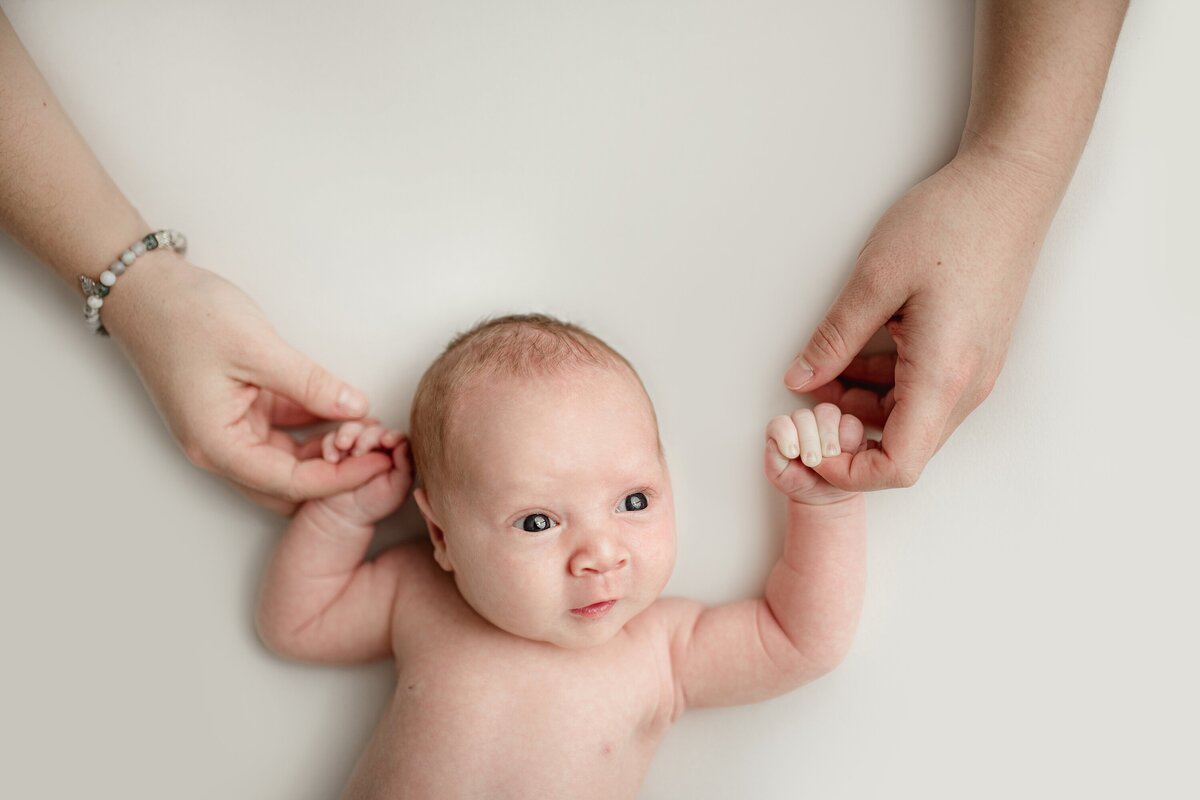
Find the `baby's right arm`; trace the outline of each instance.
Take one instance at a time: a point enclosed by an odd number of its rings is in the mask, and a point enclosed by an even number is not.
[[[374,450],[391,451],[393,468],[350,491],[302,504],[277,548],[266,573],[259,598],[256,621],[260,638],[274,651],[291,659],[332,663],[355,663],[391,655],[390,623],[395,597],[403,575],[412,569],[412,552],[404,547],[391,548],[372,561],[363,560],[375,532],[375,523],[397,509],[408,494],[412,476],[407,444],[402,434],[368,420],[366,425],[356,422],[346,423],[322,440],[324,458],[335,463],[351,452],[357,455]]]
[[[853,454],[873,446],[864,439],[863,423],[828,403],[776,418],[768,425],[764,467],[768,478],[788,499],[788,524],[782,554],[770,574],[762,597],[708,608],[695,601],[673,598],[661,604],[666,616],[678,709],[755,702],[787,692],[829,671],[845,657],[861,610],[865,573],[865,504],[862,496],[836,489],[822,475],[845,473]]]

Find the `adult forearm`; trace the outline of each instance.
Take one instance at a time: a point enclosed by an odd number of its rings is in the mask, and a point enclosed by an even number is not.
[[[959,155],[980,154],[1008,161],[1034,179],[1047,203],[1056,208],[1075,168],[1091,130],[1129,0],[978,0],[971,99]]]
[[[820,671],[831,669],[841,660],[851,645],[861,611],[865,587],[866,527],[865,499],[860,493],[832,505],[812,506],[794,502],[788,502],[788,531],[783,554],[768,578],[765,594],[766,603],[804,662]]]
[[[6,16],[0,11],[0,224],[19,242],[70,285],[77,286],[80,273],[96,277],[108,262],[150,228],[102,167],[53,94],[14,31]]]

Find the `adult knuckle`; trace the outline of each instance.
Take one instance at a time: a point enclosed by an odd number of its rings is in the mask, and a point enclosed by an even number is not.
[[[325,383],[325,372],[320,366],[310,362],[305,368],[305,372],[303,382],[303,389],[304,397],[307,401],[311,402],[317,399]]]
[[[850,355],[845,337],[839,328],[838,324],[834,319],[827,317],[818,324],[812,339],[812,345],[814,349],[824,356],[831,359],[841,359]]]
[[[906,465],[899,465],[896,471],[897,480],[899,488],[910,488],[916,484],[920,477],[922,470],[920,466]]]

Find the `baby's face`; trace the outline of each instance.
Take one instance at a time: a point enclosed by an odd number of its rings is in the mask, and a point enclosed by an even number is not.
[[[512,634],[565,647],[585,647],[604,643],[657,598],[670,576],[675,556],[674,510],[669,476],[659,448],[656,425],[648,401],[636,378],[623,369],[577,368],[560,375],[493,378],[469,392],[455,408],[449,445],[465,468],[462,482],[433,501],[432,511],[444,532],[444,547],[435,541],[439,563],[453,571],[461,595],[484,618]]]

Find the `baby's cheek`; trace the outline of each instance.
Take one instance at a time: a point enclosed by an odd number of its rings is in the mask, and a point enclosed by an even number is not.
[[[662,591],[670,577],[674,565],[676,554],[676,540],[674,528],[670,527],[661,530],[647,540],[643,554],[643,559],[655,590],[656,595]]]

